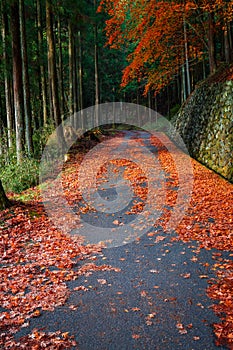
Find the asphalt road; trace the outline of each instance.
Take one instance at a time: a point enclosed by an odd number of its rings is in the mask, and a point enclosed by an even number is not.
[[[171,349],[193,350],[221,349],[225,348],[215,346],[212,324],[219,321],[210,307],[213,301],[208,298],[205,291],[208,285],[207,280],[214,276],[211,270],[213,251],[202,250],[198,254],[195,243],[171,242],[169,237],[157,243],[149,237],[143,236],[139,243],[133,243],[123,246],[104,250],[95,262],[101,264],[109,264],[122,270],[120,272],[110,271],[99,271],[69,283],[69,290],[81,285],[86,287],[88,291],[73,291],[64,306],[56,308],[54,312],[47,312],[43,311],[41,317],[30,320],[30,327],[20,332],[17,336],[24,335],[36,328],[49,332],[59,330],[73,334],[78,344],[78,349],[84,350],[127,349],[156,349],[160,350]],[[78,306],[77,310],[70,310],[69,305]]]
[[[91,273],[67,284],[72,293],[64,306],[56,308],[54,312],[43,311],[40,317],[30,320],[30,326],[20,331],[16,337],[28,334],[35,328],[50,332],[61,330],[75,336],[78,345],[76,349],[85,350],[130,350],[134,349],[143,350],[172,350],[176,349],[185,350],[204,350],[225,349],[215,345],[215,337],[213,333],[212,324],[220,321],[211,309],[213,302],[206,294],[209,279],[216,277],[211,269],[215,261],[212,257],[214,250],[199,250],[196,242],[186,243],[179,241],[170,241],[177,234],[168,234],[157,228],[157,233],[154,237],[143,234],[140,239],[121,246],[104,249],[102,253],[96,257],[95,264],[108,264],[121,270],[117,271],[100,271]],[[72,289],[81,285],[85,286],[87,291],[76,291]],[[109,196],[115,196],[116,192],[109,190]],[[74,305],[76,309],[70,309]]]

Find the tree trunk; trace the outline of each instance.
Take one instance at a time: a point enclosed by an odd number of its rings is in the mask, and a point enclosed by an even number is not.
[[[233,59],[233,50],[232,35],[231,24],[229,23],[227,24],[228,28],[228,32],[229,38],[228,36],[229,41],[230,55],[230,60],[232,63]]]
[[[3,59],[4,80],[5,90],[5,103],[6,107],[7,129],[7,135],[8,147],[11,148],[13,144],[12,138],[13,124],[13,117],[12,94],[12,88],[10,76],[12,74],[10,66],[10,59],[8,53],[8,44],[7,39],[9,34],[8,19],[6,11],[6,7],[5,0],[2,0],[2,9],[1,7],[2,15],[2,37]]]
[[[78,85],[77,74],[76,53],[76,48],[74,39],[73,28],[71,21],[72,20],[69,20],[68,27],[68,34],[69,48],[68,47],[69,54],[69,111],[70,115],[72,118],[72,122],[74,127],[77,128],[77,121],[75,117],[75,112],[77,112],[78,108]]]
[[[189,66],[188,49],[187,34],[186,21],[184,17],[183,21],[184,37],[185,54],[186,71],[187,83],[187,90],[188,96],[189,96],[191,92],[190,75]]]
[[[59,88],[60,102],[61,114],[63,117],[64,113],[64,91],[63,66],[63,59],[62,50],[61,25],[61,19],[59,14],[58,17],[58,45],[59,49],[58,62],[58,78]]]
[[[78,87],[77,82],[78,84],[77,75],[77,67],[76,58],[77,56],[76,51],[77,51],[75,43],[74,36],[73,37],[73,79],[74,101],[74,112],[76,113],[78,109]]]
[[[3,156],[5,152],[4,137],[3,124],[3,122],[0,117],[0,154],[1,158]],[[1,103],[1,99],[0,101]]]
[[[182,68],[182,82],[181,87],[182,85],[181,94],[181,99],[182,103],[186,101],[187,97],[186,90],[186,84],[185,71],[185,67],[183,63]]]
[[[151,125],[152,121],[152,115],[151,111],[152,107],[151,92],[149,89],[148,94],[148,101],[149,115],[149,122]]]
[[[229,37],[228,27],[227,23],[225,23],[225,27],[223,31],[224,39],[224,46],[225,60],[227,64],[229,64],[231,60],[230,48]]]
[[[99,81],[98,62],[98,38],[97,25],[95,22],[94,27],[94,58],[95,76],[95,117],[96,125],[99,125]],[[94,0],[94,8],[96,11],[96,0]]]
[[[84,129],[83,111],[83,91],[82,72],[82,48],[81,33],[79,29],[78,34],[78,71],[79,89],[79,110],[81,110],[81,128]]]
[[[43,49],[43,30],[42,26],[41,5],[41,1],[37,0],[37,18],[38,38],[38,52],[40,71],[40,76],[41,82],[40,80],[41,95],[42,101],[43,117],[43,121],[44,125],[46,124],[48,119],[47,110],[47,95],[45,71],[45,67],[43,61],[43,54],[44,56]]]
[[[19,13],[20,21],[21,43],[22,66],[23,89],[24,104],[25,124],[25,136],[28,155],[32,155],[33,153],[32,129],[32,115],[31,106],[30,87],[28,69],[28,64],[27,45],[26,36],[25,19],[25,15],[24,0],[19,0]]]
[[[21,55],[20,32],[19,11],[18,0],[11,2],[11,17],[12,43],[13,65],[13,81],[14,103],[15,117],[16,139],[16,146],[17,160],[19,164],[22,160],[23,156],[24,130],[24,121],[23,117],[24,113],[23,108],[23,93],[22,88],[23,84],[22,77],[22,59]]]
[[[52,6],[49,0],[46,0],[46,28],[48,47],[48,62],[50,78],[51,88],[51,92],[52,106],[55,124],[57,131],[57,135],[60,147],[63,149],[65,147],[65,143],[64,136],[62,128],[58,128],[62,122],[60,110],[58,90],[58,83],[56,67],[56,59],[55,42],[53,32],[53,23]]]
[[[99,103],[99,81],[98,64],[98,56],[97,39],[97,29],[95,25],[95,104],[98,105]]]
[[[73,86],[74,78],[73,80],[74,64],[74,45],[73,41],[72,28],[71,22],[69,19],[68,28],[68,45],[69,63],[69,111],[70,117],[73,117],[74,113],[74,90]]]
[[[213,13],[209,13],[208,18],[208,48],[209,60],[210,72],[211,74],[215,72],[217,67],[216,66],[215,53],[215,49],[214,30],[214,22]]]
[[[11,206],[11,204],[4,191],[1,180],[0,181],[0,210],[4,210]]]

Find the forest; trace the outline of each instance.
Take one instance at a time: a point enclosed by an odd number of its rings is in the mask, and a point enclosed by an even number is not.
[[[39,160],[48,136],[67,116],[85,108],[99,103],[119,101],[131,102],[147,106],[161,113],[168,118],[172,117],[194,89],[195,85],[222,66],[231,64],[233,57],[232,26],[233,2],[220,0],[212,1],[166,1],[78,0],[65,1],[1,0],[1,41],[0,46],[1,58],[0,69],[1,73],[0,128],[0,158],[1,166],[0,177],[6,190],[19,192],[37,183],[37,170]]]
[[[233,0],[1,0],[0,1],[0,280],[0,349],[112,349],[186,349],[188,343],[191,349],[233,349],[233,230],[233,187],[230,178],[197,158],[183,146],[201,144],[213,158],[214,166],[218,161],[218,149],[221,157],[218,166],[233,175],[232,158]],[[105,123],[90,129],[87,119],[89,107],[96,113],[91,116],[98,121],[100,107],[109,102],[135,106],[138,125],[118,123],[106,113]],[[153,124],[159,114],[174,129],[181,110],[183,144],[161,128],[154,133],[142,128],[146,109]],[[194,133],[196,109],[189,108],[190,100],[199,107],[198,134],[206,137],[206,143]],[[225,90],[216,87],[211,81],[225,83]],[[65,126],[70,117],[75,121],[75,128]],[[69,150],[58,160],[59,148]],[[52,146],[46,154],[48,139]],[[211,125],[220,120],[218,128]],[[128,111],[120,110],[124,118]],[[189,125],[184,127],[183,118]]]

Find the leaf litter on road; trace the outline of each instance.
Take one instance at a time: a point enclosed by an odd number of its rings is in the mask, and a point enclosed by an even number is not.
[[[72,237],[59,232],[47,217],[38,194],[36,199],[27,204],[16,203],[13,207],[0,213],[1,248],[1,259],[0,266],[1,282],[0,297],[2,309],[0,314],[1,326],[1,332],[0,345],[4,343],[5,349],[19,348],[25,344],[35,349],[41,344],[49,345],[51,349],[63,348],[74,345],[75,341],[71,335],[60,332],[52,334],[47,334],[36,330],[30,335],[22,339],[20,344],[14,340],[13,335],[22,327],[27,327],[30,318],[40,316],[41,310],[53,310],[56,306],[64,304],[70,292],[67,287],[66,281],[75,280],[91,271],[106,270],[115,270],[107,265],[98,266],[92,263],[77,266],[79,262],[101,252],[101,246],[95,245],[84,245],[81,237]],[[176,229],[177,237],[170,240],[196,241],[199,243],[199,249],[217,249],[221,251],[232,251],[233,241],[233,185],[192,159],[194,183],[191,201],[189,207],[182,220]],[[216,262],[212,269],[216,275],[216,279],[210,281],[207,291],[209,297],[219,302],[212,307],[223,322],[214,325],[214,329],[217,339],[217,345],[225,344],[231,349],[233,345],[233,264],[232,259],[227,260],[221,257],[221,252],[217,252],[212,254]],[[151,136],[151,144],[157,147],[160,165],[169,175],[169,179],[166,183],[166,204],[163,208],[162,215],[154,224],[154,231],[148,234],[151,239],[154,235],[156,244],[166,238],[158,234],[157,226],[162,227],[166,231],[166,225],[171,215],[171,211],[166,206],[173,207],[176,203],[178,191],[173,188],[179,188],[179,182],[177,170],[171,155],[156,137]],[[143,213],[144,203],[148,197],[147,186],[142,186],[147,180],[144,171],[134,164],[124,159],[111,161],[117,174],[117,169],[125,167],[124,176],[131,183],[134,193],[141,201],[136,202],[127,215]],[[77,170],[85,154],[80,153],[74,155],[66,165],[62,174],[63,180],[64,194],[70,205],[74,205],[82,199],[78,184]],[[180,333],[185,334],[188,328],[180,325],[176,327]],[[106,170],[104,166],[99,173],[102,184]],[[86,214],[92,209],[87,206],[80,209]],[[88,290],[82,284],[74,290]],[[143,290],[140,294],[143,298],[147,297],[147,291]],[[200,279],[208,279],[208,275],[199,275]],[[132,337],[136,340],[141,336],[133,333]],[[119,225],[118,219],[113,219],[114,225]],[[176,149],[182,157],[187,157],[182,152]],[[182,278],[191,278],[188,273]],[[105,284],[104,280],[99,280],[99,284]],[[194,256],[191,261],[196,261],[198,257]],[[133,311],[139,311],[136,305]],[[140,243],[140,236],[135,242]],[[149,317],[146,322],[152,322]],[[145,219],[149,213],[145,213]],[[74,311],[77,306],[73,305]]]

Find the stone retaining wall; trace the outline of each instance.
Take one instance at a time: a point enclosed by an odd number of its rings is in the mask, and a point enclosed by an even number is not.
[[[182,138],[191,156],[232,182],[233,182],[233,81],[230,80],[223,83],[214,83],[210,85],[208,82],[201,83],[190,96],[188,100],[178,113],[173,122],[176,130]]]

